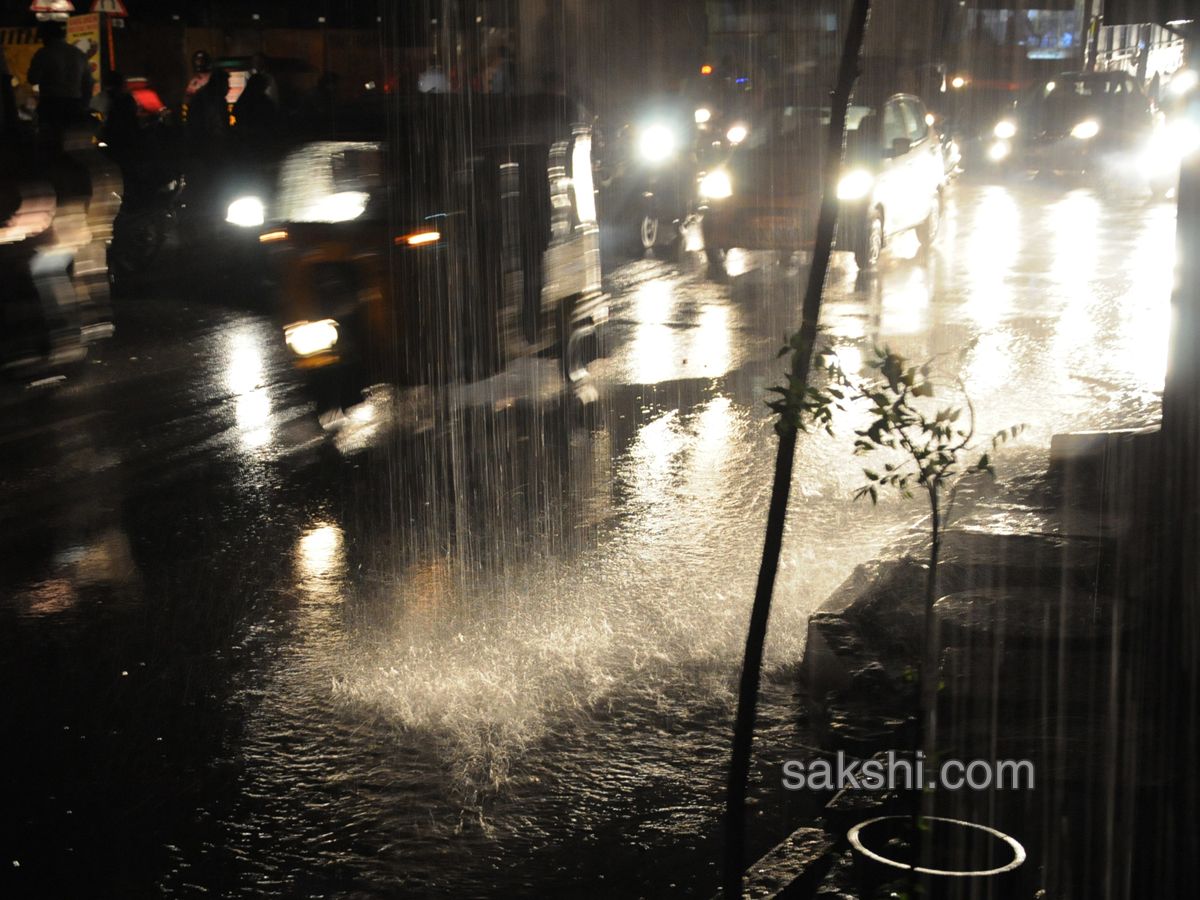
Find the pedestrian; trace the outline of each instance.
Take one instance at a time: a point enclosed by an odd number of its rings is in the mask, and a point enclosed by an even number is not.
[[[204,86],[196,93],[189,108],[187,126],[189,142],[194,152],[222,156],[228,148],[230,126],[228,105],[226,98],[229,88],[229,75],[225,70],[219,69],[211,72]]]
[[[234,134],[243,150],[256,157],[264,153],[272,142],[276,120],[276,109],[269,96],[269,79],[264,73],[256,72],[250,75],[242,92],[233,108]]]
[[[104,79],[107,111],[101,134],[110,156],[115,159],[124,172],[132,162],[137,151],[140,128],[136,100],[127,90],[125,77],[118,71],[114,70],[105,74]]]
[[[67,129],[86,122],[94,84],[87,57],[81,50],[66,41],[64,25],[56,21],[45,21],[38,26],[38,34],[44,45],[33,56],[27,75],[27,83],[38,86],[38,103],[37,110],[40,136],[43,146],[62,150],[64,135]]]

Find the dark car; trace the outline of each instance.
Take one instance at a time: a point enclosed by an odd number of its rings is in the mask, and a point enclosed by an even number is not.
[[[701,184],[704,243],[714,277],[725,276],[724,257],[729,249],[772,250],[788,255],[812,245],[822,196],[821,172],[830,110],[826,107],[797,105],[774,109],[753,127],[745,142],[733,151],[727,164],[707,174]],[[851,106],[848,112],[846,158],[837,192],[841,202],[835,248],[853,252],[860,269],[874,268],[889,237],[913,228],[924,245],[936,238],[946,178],[941,142],[919,97],[897,93],[879,103]]]
[[[1027,90],[994,125],[987,155],[993,163],[1018,171],[1050,171],[1076,173],[1134,168],[1155,127],[1151,102],[1133,77],[1126,72],[1065,73],[1040,81]]]
[[[269,222],[259,231],[277,269],[280,341],[286,341],[296,367],[307,373],[322,408],[348,407],[372,384],[413,385],[477,379],[496,373],[520,356],[556,356],[578,397],[589,399],[588,364],[602,352],[600,331],[607,317],[607,297],[602,294],[592,172],[590,128],[580,110],[563,97],[419,95],[352,104],[339,111],[337,133],[294,149],[283,162]]]

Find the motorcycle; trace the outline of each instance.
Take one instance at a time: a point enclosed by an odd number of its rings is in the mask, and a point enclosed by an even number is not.
[[[111,280],[115,283],[123,279],[145,273],[156,260],[169,238],[176,230],[185,180],[182,174],[163,173],[147,177],[135,172],[126,183],[126,190],[113,225],[113,234],[108,256]]]

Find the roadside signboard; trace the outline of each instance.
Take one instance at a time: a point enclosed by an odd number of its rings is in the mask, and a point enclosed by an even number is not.
[[[90,70],[94,80],[93,95],[100,93],[101,87],[101,33],[100,14],[92,13],[71,17],[67,22],[67,41],[80,49],[87,56]]]
[[[128,13],[122,1],[123,0],[93,0],[90,11],[93,13],[104,13],[110,16],[117,17],[127,17]]]

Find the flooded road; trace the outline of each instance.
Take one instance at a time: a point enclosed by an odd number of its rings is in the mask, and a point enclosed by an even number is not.
[[[51,394],[4,393],[0,669],[5,681],[5,896],[273,896],[284,897],[711,896],[717,882],[718,827],[734,689],[758,559],[775,444],[766,398],[783,371],[775,353],[795,325],[806,270],[800,256],[782,266],[761,255],[731,253],[729,285],[706,281],[703,255],[692,242],[678,260],[615,260],[605,267],[613,304],[609,356],[594,367],[601,398],[585,416],[570,402],[550,361],[526,362],[489,381],[434,390],[376,391],[333,430],[321,429],[269,316],[167,288],[117,306],[117,336],[80,376]],[[895,239],[875,277],[859,278],[849,257],[836,256],[822,325],[847,366],[882,342],[917,360],[974,345],[954,370],[974,402],[982,435],[1019,422],[1029,428],[996,462],[1002,479],[1043,467],[1054,432],[1147,425],[1157,417],[1165,366],[1175,206],[1057,186],[965,182],[951,189],[939,245],[925,258],[911,234]],[[793,680],[809,614],[855,567],[916,528],[921,507],[887,496],[876,509],[853,501],[863,462],[851,455],[857,413],[838,416],[835,435],[801,439],[790,523],[771,626],[750,843],[761,850],[812,815],[820,799],[779,790],[779,765],[809,739]]]

